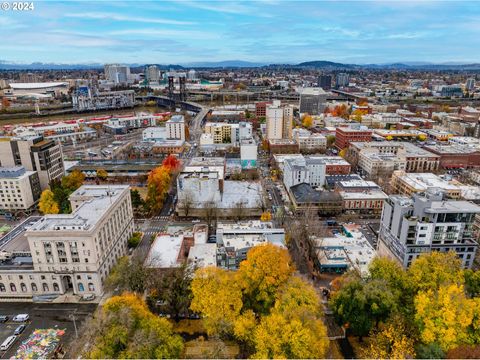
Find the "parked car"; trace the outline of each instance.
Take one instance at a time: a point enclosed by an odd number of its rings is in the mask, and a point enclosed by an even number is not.
[[[14,332],[14,335],[19,335],[25,330],[26,326],[27,325],[21,325],[17,327]]]
[[[29,317],[29,314],[19,314],[15,316],[12,320],[15,322],[24,322],[28,321]]]
[[[3,323],[7,321],[8,320],[8,316],[2,315],[0,315],[0,323]]]
[[[82,296],[82,300],[85,301],[91,301],[95,299],[95,295],[93,294],[85,294]]]

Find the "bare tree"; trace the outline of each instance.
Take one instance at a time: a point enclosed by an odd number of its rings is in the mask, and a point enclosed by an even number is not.
[[[192,208],[194,203],[194,199],[193,194],[190,190],[186,190],[183,195],[178,204],[178,209],[182,212],[185,217],[188,217],[189,213]]]
[[[246,205],[244,201],[243,200],[239,200],[241,201],[236,202],[233,207],[232,210],[232,216],[238,221],[245,217],[246,213]]]
[[[212,229],[212,223],[215,223],[217,219],[218,213],[218,207],[216,203],[213,199],[210,200],[204,203],[203,207],[204,211],[204,216],[207,223],[209,229]]]

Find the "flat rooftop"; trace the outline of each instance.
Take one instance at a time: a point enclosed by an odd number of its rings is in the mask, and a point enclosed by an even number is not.
[[[480,213],[480,206],[468,201],[434,201],[429,208],[424,210],[427,213],[453,213],[451,212],[460,213]]]
[[[29,231],[82,231],[91,230],[104,215],[108,210],[111,205],[118,201],[122,194],[129,189],[129,185],[83,185],[70,195],[70,200],[79,200],[84,199],[84,201],[78,208],[74,210],[72,214],[64,214],[46,215],[30,227]]]
[[[30,250],[27,238],[25,235],[26,231],[42,218],[41,216],[31,216],[15,227],[1,238],[0,239],[0,252],[4,251],[12,254],[30,252]]]
[[[419,191],[425,191],[429,188],[438,188],[452,191],[459,190],[458,186],[451,184],[447,181],[432,173],[406,173],[398,177],[405,183]]]

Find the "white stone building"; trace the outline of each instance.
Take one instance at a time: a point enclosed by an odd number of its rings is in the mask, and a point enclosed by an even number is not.
[[[0,298],[28,299],[40,295],[59,295],[68,293],[76,295],[92,294],[99,296],[103,294],[104,281],[119,258],[127,254],[127,242],[134,230],[133,215],[129,185],[84,185],[75,191],[70,197],[72,208],[72,214],[45,215],[24,223],[18,230],[14,230],[2,239],[0,250]]]

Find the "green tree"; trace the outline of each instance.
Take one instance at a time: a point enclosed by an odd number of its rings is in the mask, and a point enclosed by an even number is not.
[[[441,359],[445,358],[445,354],[438,343],[435,342],[427,344],[423,344],[421,343],[417,345],[416,350],[417,358],[420,359]]]
[[[151,280],[151,274],[150,269],[147,268],[139,257],[130,257],[125,256],[118,259],[117,264],[112,269],[104,284],[107,290],[127,291],[131,292],[142,293],[148,288]]]
[[[192,293],[191,284],[193,277],[193,267],[185,262],[179,267],[169,269],[154,277],[151,289],[150,298],[155,301],[160,301],[162,304],[162,312],[165,312],[169,314],[177,321],[180,319],[181,315],[189,313],[192,299]]]
[[[138,190],[134,189],[131,189],[130,191],[131,195],[132,207],[136,210],[137,210],[141,209],[144,205],[145,203],[140,194]]]
[[[464,274],[465,282],[465,286],[467,294],[471,297],[479,297],[480,295],[480,270],[474,271],[470,269],[466,270],[465,270]]]
[[[48,189],[47,189],[42,192],[39,202],[39,210],[44,214],[58,214],[59,212],[59,208],[57,203],[54,198],[54,195],[52,191]]]
[[[142,238],[142,234],[139,232],[134,232],[130,238],[128,240],[128,247],[131,248],[136,248],[140,242]]]
[[[351,330],[353,334],[359,336],[360,340],[370,332],[372,328],[378,326],[379,322],[384,321],[397,309],[396,298],[384,280],[373,280],[366,283],[362,280],[352,280],[344,285],[339,291],[335,292],[330,300],[330,305],[337,321],[340,325],[344,325]]]

